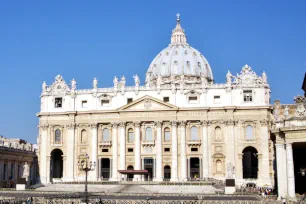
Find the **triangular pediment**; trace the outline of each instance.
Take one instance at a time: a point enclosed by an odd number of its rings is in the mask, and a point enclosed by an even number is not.
[[[177,110],[178,108],[178,107],[165,102],[150,96],[146,95],[128,104],[117,109],[119,111],[146,111],[165,110]]]

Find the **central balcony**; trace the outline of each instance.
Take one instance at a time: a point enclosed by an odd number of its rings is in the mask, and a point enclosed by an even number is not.
[[[201,140],[188,140],[187,143],[188,146],[200,146],[201,144]]]
[[[101,141],[100,143],[99,141],[99,146],[103,148],[107,147],[111,147],[112,146],[112,142],[110,141]]]
[[[153,140],[143,140],[142,142],[142,146],[145,146],[143,147],[148,146],[155,146],[155,141]]]

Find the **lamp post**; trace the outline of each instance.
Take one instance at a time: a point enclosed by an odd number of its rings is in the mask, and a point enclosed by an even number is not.
[[[84,160],[83,158],[80,162],[80,158],[79,160],[77,165],[78,165],[79,170],[84,171],[85,171],[85,203],[87,204],[88,202],[88,195],[87,182],[88,172],[91,171],[95,170],[96,162],[89,161],[89,157],[88,154],[86,154]]]

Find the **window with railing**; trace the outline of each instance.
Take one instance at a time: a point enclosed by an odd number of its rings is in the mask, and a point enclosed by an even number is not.
[[[104,128],[102,132],[102,141],[105,142],[110,141],[109,130],[108,128]]]
[[[153,141],[152,128],[151,127],[147,127],[146,130],[145,140],[148,141]]]
[[[193,141],[197,141],[198,139],[198,130],[196,126],[192,126],[191,129],[191,140]]]

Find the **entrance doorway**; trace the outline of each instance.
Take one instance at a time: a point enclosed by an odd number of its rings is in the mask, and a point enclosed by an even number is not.
[[[246,147],[243,151],[243,158],[242,162],[243,164],[243,178],[246,179],[257,179],[258,175],[258,161],[257,150],[253,147]]]
[[[145,180],[152,180],[153,176],[153,166],[154,162],[153,158],[144,158],[144,170],[147,170],[148,172],[149,173],[145,175]]]
[[[134,176],[134,174],[127,174],[127,178],[129,181],[133,180]],[[131,165],[130,164],[127,168],[127,170],[134,170],[134,167]]]
[[[306,159],[305,161],[306,155],[306,143],[293,143],[293,157],[294,165],[295,183],[295,187],[296,193],[297,193],[301,194],[306,193],[306,175],[303,176],[303,169],[305,169],[306,167]]]
[[[106,179],[106,180],[110,178],[110,159],[108,158],[102,158],[101,161],[101,176],[103,180]]]
[[[171,178],[171,167],[167,165],[164,167],[164,180],[170,180]]]
[[[54,149],[51,153],[51,161],[50,168],[51,178],[62,178],[63,176],[63,152],[59,149]]]
[[[200,176],[200,162],[199,158],[190,158],[190,178],[193,179],[198,179]]]

